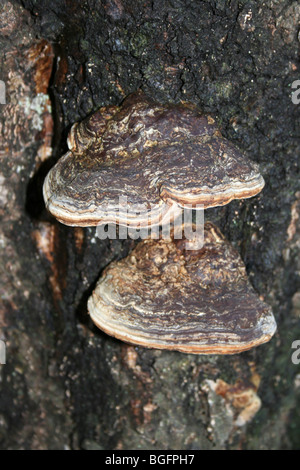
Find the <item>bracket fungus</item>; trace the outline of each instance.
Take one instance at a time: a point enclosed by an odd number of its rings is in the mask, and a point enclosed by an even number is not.
[[[207,222],[204,227],[204,246],[197,250],[186,250],[186,239],[177,240],[174,238],[154,240],[148,239],[141,241],[127,258],[113,262],[106,268],[88,302],[88,308],[91,319],[102,330],[108,334],[129,343],[151,348],[175,350],[187,353],[202,354],[231,354],[241,352],[269,341],[276,329],[276,324],[270,307],[260,300],[247,278],[245,267],[238,253],[212,223]]]
[[[120,107],[116,106],[103,107],[81,122],[73,125],[68,137],[69,150],[49,172],[44,183],[44,197],[47,209],[62,223],[75,226],[88,226],[112,223],[134,227],[150,226],[160,224],[175,211],[186,204],[191,204],[193,208],[200,204],[205,208],[224,205],[235,199],[247,198],[255,195],[263,189],[264,181],[256,164],[252,162],[234,145],[222,136],[213,118],[202,114],[195,105],[186,103],[161,105],[148,98],[142,91],[137,91],[126,98]],[[126,199],[126,204],[119,203],[122,196]]]

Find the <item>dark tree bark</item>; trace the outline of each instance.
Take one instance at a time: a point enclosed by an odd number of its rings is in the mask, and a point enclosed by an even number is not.
[[[300,255],[300,193],[299,170],[300,140],[300,106],[291,101],[291,84],[300,77],[299,36],[300,5],[292,0],[271,1],[97,0],[74,1],[64,0],[4,0],[0,8],[1,79],[6,85],[6,104],[1,104],[0,233],[1,272],[0,339],[5,340],[7,363],[0,366],[0,441],[2,449],[92,449],[285,449],[300,448],[300,382],[299,367],[292,362],[292,343],[300,338]],[[270,342],[248,352],[231,356],[198,356],[132,347],[105,335],[92,325],[87,314],[86,302],[103,268],[112,260],[124,257],[135,246],[132,240],[97,240],[94,228],[81,229],[63,226],[49,216],[44,207],[41,190],[45,174],[66,149],[66,136],[71,124],[103,105],[118,104],[126,95],[139,88],[160,101],[191,101],[216,117],[224,136],[233,141],[259,163],[266,185],[260,196],[206,211],[205,218],[216,223],[241,254],[251,282],[261,297],[272,306],[279,329]]]

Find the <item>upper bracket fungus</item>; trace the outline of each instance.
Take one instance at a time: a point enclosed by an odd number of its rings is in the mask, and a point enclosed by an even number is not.
[[[205,208],[223,205],[234,199],[248,198],[255,195],[263,189],[264,181],[256,164],[250,161],[240,150],[221,135],[213,118],[202,114],[195,105],[185,103],[161,105],[147,97],[141,90],[128,96],[120,107],[116,106],[103,107],[80,123],[74,124],[69,134],[68,141],[69,150],[48,173],[44,185],[44,197],[47,208],[60,221],[68,225],[88,226],[112,223],[134,227],[150,226],[160,223],[179,207],[190,204],[194,207],[198,204]],[[126,199],[126,204],[119,203],[122,196]]]
[[[105,270],[88,302],[89,313],[94,323],[105,332],[128,343],[153,348],[176,350],[187,353],[202,354],[230,354],[242,352],[270,340],[276,329],[276,324],[270,307],[258,298],[247,277],[245,267],[239,255],[216,227],[211,222],[204,225],[204,246],[197,250],[186,250],[186,240],[164,239],[156,240],[148,239],[140,242],[127,258],[111,263]]]

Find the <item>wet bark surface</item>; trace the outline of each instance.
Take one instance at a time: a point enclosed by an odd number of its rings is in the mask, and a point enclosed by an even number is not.
[[[300,8],[297,1],[199,1],[167,0],[163,1],[99,0],[71,1],[5,0],[0,7],[1,80],[5,83],[6,104],[1,104],[0,231],[0,338],[6,344],[6,365],[0,365],[0,444],[3,449],[286,449],[300,448],[300,367],[292,362],[292,343],[300,338],[300,286],[299,277],[300,227],[299,136],[300,106],[292,103],[292,83],[300,78],[299,33]],[[272,307],[279,329],[271,342],[247,352],[231,356],[200,356],[129,346],[106,335],[92,325],[87,314],[87,301],[104,267],[112,261],[125,257],[136,244],[133,240],[98,240],[94,228],[68,228],[50,217],[43,204],[41,189],[45,175],[66,149],[66,137],[72,123],[84,118],[100,106],[119,104],[124,97],[140,88],[160,102],[190,101],[215,116],[223,135],[235,143],[259,164],[267,185],[259,196],[206,211],[205,218],[214,222],[239,252],[246,266],[250,281],[262,299]]]

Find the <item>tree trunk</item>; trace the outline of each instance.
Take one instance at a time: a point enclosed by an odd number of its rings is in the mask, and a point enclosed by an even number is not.
[[[0,338],[6,349],[6,363],[0,366],[0,441],[2,449],[287,449],[300,448],[300,367],[292,359],[292,343],[300,338],[300,194],[299,171],[300,139],[300,106],[292,98],[292,83],[300,77],[298,24],[300,19],[300,7],[296,1],[144,0],[57,0],[50,2],[43,0],[3,1],[0,8],[1,73],[0,212],[1,299],[0,316]],[[106,335],[92,325],[87,314],[87,300],[103,268],[113,260],[126,256],[136,243],[131,240],[98,240],[94,228],[75,228],[64,226],[52,218],[44,208],[41,189],[46,173],[66,150],[66,138],[70,125],[103,105],[119,104],[124,97],[139,88],[161,102],[190,101],[216,117],[223,135],[247,152],[252,160],[258,162],[267,185],[259,196],[205,211],[205,219],[214,221],[237,249],[245,262],[250,280],[258,293],[273,309],[279,330],[270,342],[247,352],[230,356],[205,356],[147,349],[127,345]]]

